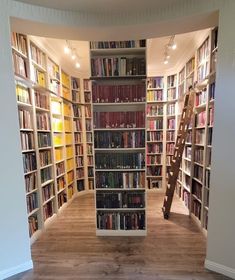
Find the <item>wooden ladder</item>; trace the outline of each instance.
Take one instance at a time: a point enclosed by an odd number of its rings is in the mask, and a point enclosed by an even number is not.
[[[170,218],[169,217],[171,207],[178,176],[181,162],[187,136],[189,127],[193,113],[194,105],[194,99],[195,91],[191,89],[188,93],[186,93],[184,100],[184,105],[180,120],[176,142],[173,156],[171,160],[170,172],[168,174],[168,182],[166,190],[166,192],[162,209],[165,220],[166,219]]]

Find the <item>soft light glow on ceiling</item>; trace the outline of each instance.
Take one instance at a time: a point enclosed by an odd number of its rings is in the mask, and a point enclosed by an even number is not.
[[[69,55],[71,52],[71,58],[74,62],[75,60],[75,66],[76,68],[80,68],[81,66],[78,60],[77,49],[72,46],[71,41],[70,43],[67,39],[66,42],[66,44],[64,48],[64,52]]]

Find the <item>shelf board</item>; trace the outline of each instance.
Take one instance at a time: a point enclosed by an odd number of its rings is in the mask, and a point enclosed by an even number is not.
[[[29,213],[28,212],[28,217],[32,216],[34,214],[39,211],[39,208],[36,208],[33,210]]]
[[[191,194],[193,195],[191,196],[199,202],[202,203],[201,199],[199,199],[195,194]]]
[[[51,162],[50,164],[40,167],[41,170],[52,166],[53,164]]]
[[[27,150],[22,150],[22,153],[28,153],[35,152],[35,149],[31,149]]]
[[[167,100],[167,103],[175,103],[179,100],[177,99],[170,99],[172,100]]]
[[[129,80],[134,79],[132,80],[139,79],[146,79],[146,75],[130,75],[126,76],[92,76],[91,75],[90,80]]]
[[[54,180],[55,179],[50,179],[41,184],[41,187],[43,187],[53,182]]]
[[[195,143],[194,145],[200,147],[204,147],[204,144],[199,144]]]
[[[186,171],[187,170],[182,170],[184,174],[188,175],[186,176],[191,176],[190,172]]]
[[[50,197],[50,198],[43,202],[43,206],[44,206],[49,202],[55,198],[54,194],[53,196]]]
[[[20,128],[20,131],[25,132],[33,132],[33,129],[31,128]]]
[[[162,175],[147,175],[146,178],[160,178],[158,179],[162,178]]]
[[[143,152],[145,151],[145,147],[141,148],[95,148],[94,151],[97,152],[116,152],[118,153],[121,152],[119,153],[124,152],[134,152],[143,151]]]
[[[145,128],[94,128],[94,131],[128,131],[132,130],[130,131],[141,130],[145,130]],[[91,132],[90,130],[89,132]]]
[[[98,48],[90,49],[91,54],[92,56],[103,55],[107,55],[105,56],[112,55],[125,55],[140,54],[144,54],[146,50],[146,47],[134,47],[129,48]]]
[[[96,172],[121,172],[136,171],[145,171],[145,170],[144,168],[134,169],[128,168],[124,169],[126,168],[122,169],[121,168],[119,169],[95,169]]]
[[[27,53],[25,54],[15,47],[13,46],[11,46],[12,50],[15,52],[19,55],[26,59],[28,59]]]
[[[162,166],[164,164],[154,163],[152,164],[146,164],[147,168],[149,166]]]
[[[33,84],[33,83],[30,79],[19,74],[15,73],[15,78],[16,80],[21,82],[25,84],[27,87],[31,88]]]
[[[82,177],[80,178],[76,178],[77,181],[84,180],[86,178]]]
[[[55,162],[57,164],[61,163],[65,161],[65,159],[62,159]]]
[[[155,118],[153,119],[158,118],[162,118],[165,116],[163,115],[157,115],[153,116],[147,115],[145,116],[149,119],[151,119]]]
[[[164,130],[162,129],[148,129],[145,131],[150,132],[155,132],[159,131],[159,132]]]
[[[159,87],[157,88],[147,88],[148,91],[163,90],[165,89],[163,87]]]
[[[168,101],[164,100],[153,100],[151,101],[149,100],[145,103],[150,104],[161,103],[165,103]]]
[[[52,149],[52,147],[50,146],[46,146],[48,147],[42,147],[38,148],[39,151]]]
[[[137,101],[139,102],[122,102],[106,103],[93,103],[93,107],[106,106],[127,106],[140,105],[142,106],[143,105],[144,107],[145,103],[146,102],[141,102]]]
[[[28,103],[20,102],[22,101],[17,101],[17,105],[20,107],[23,107],[32,108],[32,104]]]
[[[206,109],[206,103],[202,103],[202,104],[195,106],[195,109],[199,109],[197,110],[202,109]]]
[[[112,188],[109,187],[105,188],[95,188],[96,191],[145,191],[145,188]]]
[[[46,68],[43,66],[37,63],[35,60],[31,59],[33,65],[43,72],[47,72]]]
[[[39,190],[37,189],[39,188],[36,188],[28,192],[26,192],[26,196],[27,196]]]
[[[191,159],[186,157],[183,157],[183,161],[184,160],[191,162]]]
[[[51,130],[49,130],[37,129],[37,132],[51,132]]]
[[[96,235],[99,236],[146,236],[147,234],[147,230],[101,230],[97,229],[96,231]]]
[[[191,192],[189,187],[186,186],[182,184],[183,188],[188,192],[190,193]]]
[[[198,179],[194,177],[193,176],[193,180],[194,180],[200,184],[203,185],[203,183]]]
[[[194,128],[197,129],[199,130],[200,129],[205,129],[205,126],[198,126]]]
[[[37,172],[37,170],[34,170],[24,173],[24,176],[29,175],[35,172]]]
[[[198,162],[194,161],[194,165],[195,164],[199,166],[203,167],[203,164],[202,164]]]
[[[37,107],[35,105],[35,108],[37,111],[50,112],[50,110],[45,108]]]
[[[113,211],[117,212],[116,211],[120,212],[133,211],[145,211],[145,210],[144,206],[143,208],[96,208],[97,213],[99,211]]]
[[[57,176],[56,175],[56,179],[57,179],[66,175],[66,173],[62,173]]]
[[[61,189],[57,191],[57,194],[59,194],[66,190],[65,186],[64,188]]]

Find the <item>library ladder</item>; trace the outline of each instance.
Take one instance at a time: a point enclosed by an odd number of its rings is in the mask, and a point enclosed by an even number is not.
[[[186,94],[184,100],[184,104],[180,120],[176,142],[173,156],[171,162],[170,171],[168,174],[168,182],[165,195],[162,209],[165,220],[169,218],[169,216],[171,207],[178,176],[183,153],[187,136],[190,123],[192,118],[194,106],[194,99],[195,91],[191,89]]]

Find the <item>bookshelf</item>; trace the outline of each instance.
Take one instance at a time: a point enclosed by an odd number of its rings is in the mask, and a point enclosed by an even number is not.
[[[27,205],[29,229],[29,235],[32,243],[37,239],[43,229],[47,227],[59,211],[80,191],[87,190],[88,188],[83,175],[83,179],[82,183],[83,187],[78,186],[76,179],[77,170],[76,166],[82,169],[83,174],[86,163],[82,166],[78,166],[75,155],[77,142],[82,145],[82,152],[86,142],[85,132],[79,127],[76,133],[74,124],[79,110],[76,106],[82,107],[80,117],[85,126],[85,115],[84,102],[80,88],[80,79],[70,77],[47,53],[44,49],[38,46],[34,38],[26,35],[16,33],[12,33],[12,54],[15,73],[17,103],[18,107],[20,138],[21,142],[25,182],[25,192]]]
[[[141,236],[146,235],[146,220],[145,209],[146,205],[145,194],[145,107],[146,86],[145,81],[146,74],[145,57],[145,41],[139,41],[111,42],[90,42],[91,67],[93,120],[95,168],[94,167],[96,202],[96,234],[100,236]]]
[[[166,102],[164,90],[164,79],[163,75],[158,77],[148,77],[147,82],[147,89],[146,112],[146,155],[147,183],[148,189],[162,189],[164,182],[163,173],[164,175],[164,161],[163,157],[164,152],[163,148],[164,144],[164,130]]]

